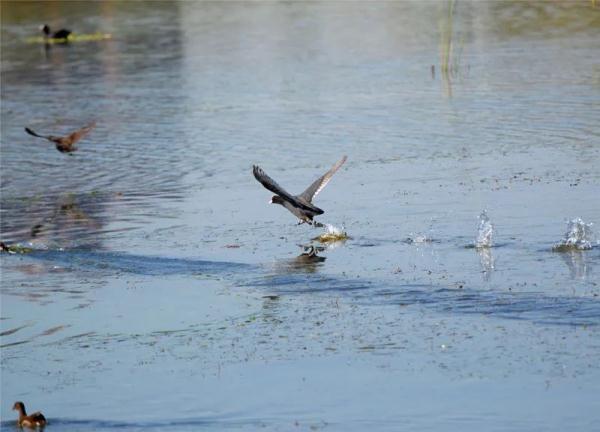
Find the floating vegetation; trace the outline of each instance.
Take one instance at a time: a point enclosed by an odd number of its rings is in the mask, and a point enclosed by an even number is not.
[[[453,31],[453,25],[455,6],[456,0],[449,0],[447,7],[447,16],[441,22],[442,25],[440,49],[441,53],[441,73],[447,77],[452,70],[454,66],[452,63],[453,45],[452,41]]]
[[[343,226],[340,228],[330,224],[326,224],[326,232],[312,239],[321,242],[321,243],[336,242],[345,240],[349,238]]]
[[[20,254],[29,253],[33,251],[33,249],[25,247],[18,245],[8,245],[3,242],[0,242],[0,252],[4,253],[15,254]]]
[[[66,38],[50,38],[42,36],[30,37],[24,40],[26,43],[35,44],[39,43],[46,44],[61,44],[75,42],[84,42],[105,40],[113,38],[111,34],[103,33],[95,33],[91,34],[71,34]]]
[[[475,248],[488,248],[492,247],[493,243],[493,238],[494,228],[485,210],[479,215],[479,224],[477,238],[475,244]]]
[[[576,250],[587,250],[592,248],[592,243],[593,233],[591,228],[593,224],[591,223],[586,223],[580,218],[575,218],[568,222],[567,232],[565,234],[563,239],[551,249],[556,252],[564,252]]]
[[[460,63],[462,55],[462,49],[464,45],[464,35],[457,31],[455,20],[457,16],[456,10],[457,8],[457,0],[447,0],[446,7],[445,16],[440,19],[440,70],[442,79],[447,96],[452,97],[452,79],[458,77],[460,69]],[[435,67],[431,68],[432,78],[435,78]],[[455,46],[458,39],[458,50]]]

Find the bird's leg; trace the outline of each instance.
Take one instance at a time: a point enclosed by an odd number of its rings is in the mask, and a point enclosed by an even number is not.
[[[297,224],[297,225],[301,225],[301,224],[305,223],[305,221],[301,219],[300,219],[298,223]]]
[[[316,221],[313,221],[313,227],[317,228],[321,228],[325,226],[321,223]]]

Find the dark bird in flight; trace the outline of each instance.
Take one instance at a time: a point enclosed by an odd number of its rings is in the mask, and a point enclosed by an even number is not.
[[[24,427],[34,429],[38,428],[43,428],[47,423],[46,419],[41,412],[37,412],[27,415],[23,402],[15,402],[12,409],[18,411],[19,415],[17,422],[17,427]]]
[[[330,170],[311,184],[305,191],[298,195],[292,195],[282,188],[259,167],[255,165],[253,167],[253,175],[265,188],[275,193],[269,203],[282,205],[300,220],[298,224],[307,223],[313,225],[313,218],[324,213],[324,211],[312,204],[312,200],[327,184],[335,173],[345,162],[348,157],[344,156]],[[315,221],[314,226],[323,226]]]
[[[44,26],[40,26],[40,30],[43,32],[45,37],[50,38],[50,37],[56,39],[67,39],[72,33],[70,30],[64,29],[59,30],[53,33],[51,31],[50,27],[47,25],[42,25]]]
[[[92,123],[75,131],[68,135],[62,137],[49,135],[48,136],[40,135],[35,132],[29,128],[25,126],[25,131],[29,134],[36,137],[43,138],[55,143],[58,151],[65,153],[70,153],[77,150],[76,143],[86,135],[96,126],[96,122],[92,122]]]

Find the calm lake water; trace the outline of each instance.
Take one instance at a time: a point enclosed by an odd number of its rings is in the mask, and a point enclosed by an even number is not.
[[[183,431],[207,430],[464,431],[592,431],[600,428],[600,244],[587,225],[587,248],[554,253],[572,219],[600,224],[600,10],[590,2],[359,2],[287,3],[120,2],[2,3],[1,56],[1,239],[34,249],[32,253],[1,256],[1,429],[14,429],[13,401],[22,400],[30,410],[44,410],[50,431],[130,430]],[[350,238],[321,252],[324,262],[306,262],[296,257],[323,229],[301,225],[283,208],[266,204],[271,195],[250,174],[256,163],[293,193],[300,192],[346,153],[349,160],[314,202],[326,211],[318,220],[345,229]],[[60,154],[51,143],[24,134],[24,125],[44,134],[65,134],[95,119],[97,126],[73,155]],[[84,34],[107,33],[112,38],[50,45],[27,42],[43,23]],[[483,210],[491,220],[492,248],[474,248]]]

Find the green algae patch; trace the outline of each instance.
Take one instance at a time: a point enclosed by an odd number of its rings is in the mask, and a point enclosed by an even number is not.
[[[33,251],[33,249],[25,247],[18,245],[8,245],[4,244],[6,243],[0,242],[0,252],[2,253],[17,254],[22,254],[29,253]]]
[[[328,243],[346,240],[350,238],[344,228],[339,228],[333,225],[327,224],[326,227],[326,231],[318,236],[313,238],[312,240],[321,242],[322,243]]]
[[[87,34],[72,34],[65,38],[49,38],[41,36],[30,37],[25,39],[25,42],[31,44],[60,44],[69,43],[97,41],[111,39],[113,35],[105,33],[101,33],[97,33]]]

